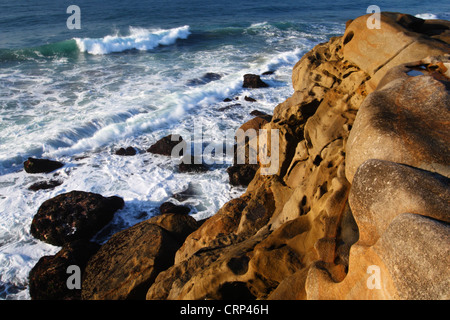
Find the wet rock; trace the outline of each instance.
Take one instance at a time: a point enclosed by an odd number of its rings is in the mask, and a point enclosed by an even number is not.
[[[27,173],[48,173],[58,169],[64,166],[64,164],[60,162],[47,159],[38,159],[29,157],[27,161],[24,162],[24,168]]]
[[[64,181],[56,180],[51,180],[47,181],[41,181],[34,183],[27,188],[32,191],[45,190],[52,189],[62,184],[63,182]]]
[[[195,163],[200,161],[196,160],[196,159],[200,159],[200,157],[198,158],[194,156],[184,156],[178,166],[180,172],[186,173],[189,172],[203,172],[208,171],[208,167],[204,164],[202,162],[200,163]]]
[[[136,149],[130,146],[130,147],[125,148],[121,148],[115,151],[116,156],[117,155],[126,156],[131,156],[136,155]]]
[[[69,242],[81,239],[89,239],[111,220],[115,212],[124,206],[124,202],[122,198],[114,196],[110,197],[104,197],[98,194],[80,191],[72,191],[57,196],[44,202],[39,208],[37,213],[33,219],[30,230],[31,234],[36,238],[56,246],[61,246]]]
[[[196,221],[188,215],[171,214],[158,216],[142,222],[132,227],[115,234],[90,260],[86,268],[85,275],[82,286],[82,298],[86,300],[103,300],[144,299],[148,289],[158,274],[173,264],[174,256],[186,236],[197,228]]]
[[[147,152],[168,156],[172,156],[172,150],[181,143],[183,144],[180,146],[184,146],[186,143],[181,136],[177,135],[169,135],[164,137],[159,140],[149,148],[148,147]],[[182,148],[180,148],[180,153],[175,156],[179,156],[183,155]]]
[[[79,267],[80,275],[79,283],[81,286],[81,279],[86,265],[90,257],[97,252],[100,246],[97,244],[82,240],[65,244],[59,252],[53,256],[43,256],[32,269],[29,274],[29,291],[32,300],[77,300],[81,299],[81,288],[68,289],[67,282],[71,274],[67,272],[69,266],[74,266]]]
[[[192,210],[186,206],[176,205],[171,202],[164,202],[159,208],[161,214],[171,213],[182,214],[187,214]]]
[[[192,79],[187,82],[187,84],[191,86],[200,85],[206,84],[210,82],[219,80],[223,77],[221,75],[216,73],[211,72],[207,72],[209,73],[205,73],[202,77],[196,79]]]
[[[251,74],[246,74],[244,75],[243,86],[245,88],[263,88],[268,87],[268,84],[262,81],[259,75]]]

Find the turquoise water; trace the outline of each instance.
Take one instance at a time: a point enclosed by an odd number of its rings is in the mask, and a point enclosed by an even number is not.
[[[299,1],[274,2],[270,1],[107,1],[30,1],[24,2],[0,0],[0,299],[28,299],[27,282],[28,272],[42,255],[55,253],[60,249],[35,240],[29,233],[31,220],[42,202],[57,195],[74,189],[124,197],[126,205],[95,239],[102,243],[114,232],[157,214],[157,208],[172,195],[189,187],[196,190],[196,196],[183,202],[192,208],[192,215],[197,219],[211,216],[228,200],[241,194],[243,189],[230,187],[226,171],[227,163],[213,165],[206,174],[179,174],[172,159],[149,154],[144,151],[158,139],[170,133],[191,133],[195,124],[201,124],[204,131],[203,142],[233,143],[225,136],[226,130],[234,130],[251,117],[250,112],[256,109],[271,114],[274,107],[292,94],[291,75],[293,65],[315,45],[344,32],[346,20],[365,14],[370,2],[330,1],[311,2]],[[383,10],[420,14],[436,18],[449,18],[449,1],[439,1],[429,4],[418,1],[381,1],[376,4]],[[31,156],[51,158],[64,162],[66,166],[54,174],[30,175],[23,172],[23,161]],[[251,90],[242,88],[243,75],[247,73],[263,74],[267,70],[275,73],[262,77],[271,87]],[[81,8],[81,29],[68,29],[66,8],[74,3]],[[33,182],[58,178],[63,183],[52,190],[33,192],[27,189]],[[134,146],[139,153],[132,157],[114,156],[116,148]],[[258,100],[254,103],[243,100],[246,95]],[[233,103],[223,102],[225,98],[239,99]],[[205,80],[204,74],[215,74],[213,78]]]

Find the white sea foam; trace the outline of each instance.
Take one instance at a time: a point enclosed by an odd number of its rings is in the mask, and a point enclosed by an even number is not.
[[[421,14],[416,14],[415,17],[423,19],[439,19],[437,15],[436,14],[428,13],[419,13]]]
[[[85,52],[96,55],[102,55],[117,52],[121,52],[132,49],[141,50],[150,50],[162,45],[170,45],[175,43],[179,39],[186,39],[190,35],[189,26],[185,26],[171,29],[149,29],[130,27],[128,36],[121,36],[117,34],[105,36],[104,38],[93,39],[89,38],[75,38],[78,47],[81,52]]]

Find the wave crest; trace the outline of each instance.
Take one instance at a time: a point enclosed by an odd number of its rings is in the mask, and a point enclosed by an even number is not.
[[[190,35],[189,26],[186,25],[181,27],[169,29],[149,29],[129,27],[129,36],[110,35],[96,39],[86,38],[82,39],[78,38],[74,39],[80,51],[96,55],[103,55],[116,52],[121,52],[132,49],[145,51],[153,49],[161,45],[170,45],[175,43],[179,39],[186,39]]]

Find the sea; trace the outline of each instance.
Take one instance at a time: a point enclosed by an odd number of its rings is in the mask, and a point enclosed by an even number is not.
[[[198,221],[214,215],[223,204],[245,192],[245,188],[231,186],[226,170],[233,158],[219,152],[210,155],[215,159],[206,172],[196,173],[179,172],[175,158],[145,152],[151,145],[168,134],[190,135],[196,125],[203,130],[199,138],[192,137],[192,144],[204,148],[212,143],[229,146],[235,141],[227,133],[253,117],[250,113],[255,110],[271,114],[274,108],[293,93],[291,78],[292,68],[302,56],[316,45],[344,33],[346,21],[365,14],[369,5],[376,5],[383,11],[396,11],[431,19],[450,19],[450,4],[447,0],[423,1],[363,1],[321,0],[317,1],[221,0],[133,0],[121,1],[75,0],[67,1],[35,0],[21,1],[0,0],[0,300],[29,300],[28,273],[42,256],[55,254],[61,249],[33,238],[29,231],[32,220],[42,202],[63,193],[78,190],[122,197],[125,202],[124,208],[116,212],[113,220],[94,237],[93,241],[104,243],[112,234],[158,214],[160,205],[167,200],[190,207],[192,216]],[[65,167],[49,174],[28,174],[23,169],[23,162],[29,157],[52,159],[63,162]],[[243,75],[248,73],[261,75],[268,88],[248,89],[242,87]],[[31,191],[28,187],[37,182],[51,180],[61,183],[53,189]],[[135,156],[118,156],[114,151],[131,146],[137,151]],[[173,197],[181,193],[189,196]]]

